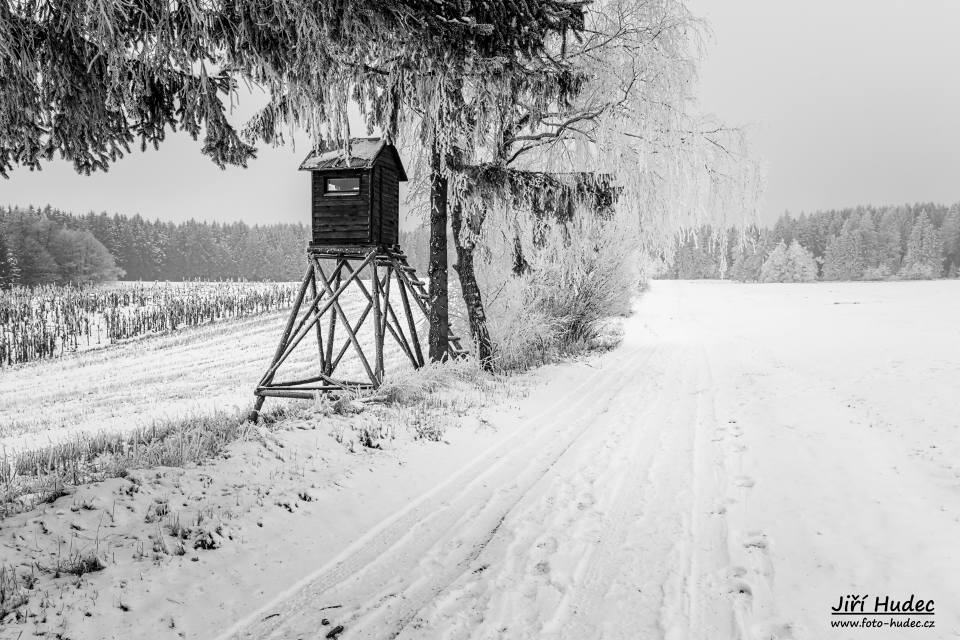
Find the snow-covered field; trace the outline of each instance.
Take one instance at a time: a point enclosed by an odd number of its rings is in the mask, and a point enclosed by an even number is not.
[[[693,639],[954,638],[960,636],[960,393],[960,282],[752,285],[712,282],[655,282],[625,324],[624,343],[612,352],[535,371],[523,379],[531,391],[452,415],[442,443],[399,441],[384,451],[346,452],[335,436],[348,419],[317,416],[234,448],[231,457],[197,469],[157,471],[82,489],[37,513],[9,518],[2,527],[13,536],[1,551],[4,565],[50,542],[35,531],[62,531],[76,546],[98,543],[113,550],[113,564],[53,597],[48,622],[8,628],[61,630],[70,638],[316,638],[343,626],[341,638],[594,638]],[[187,520],[198,512],[225,525],[215,550],[149,558],[132,551],[144,511],[160,497]],[[831,629],[830,609],[847,594],[916,599],[934,600],[933,629]]]
[[[289,312],[283,311],[170,333],[49,360],[0,369],[0,446],[10,453],[63,441],[78,434],[103,431],[114,433],[147,426],[157,421],[252,405],[255,385],[269,366]],[[306,338],[277,373],[277,378],[297,378],[299,374],[315,374],[317,341]],[[355,287],[346,290],[343,301],[344,312],[355,322],[367,303]],[[364,379],[361,365],[350,347],[337,372],[347,379]],[[394,342],[387,341],[385,358],[389,367],[410,367]],[[359,335],[371,342],[372,323],[368,319]],[[338,350],[347,339],[340,327],[336,344]],[[418,314],[417,321],[423,336],[426,319]],[[402,308],[396,311],[401,322],[407,322]]]

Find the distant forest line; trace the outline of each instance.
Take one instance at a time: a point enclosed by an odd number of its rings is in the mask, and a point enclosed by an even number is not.
[[[300,280],[306,267],[305,254],[310,235],[308,227],[302,224],[278,223],[252,226],[242,222],[227,223],[187,221],[179,223],[147,220],[139,215],[96,213],[77,215],[46,206],[42,208],[0,207],[0,286],[78,283],[94,283],[119,279],[137,281],[241,280],[282,282]],[[425,246],[408,248],[412,262],[426,263]],[[401,232],[401,244],[415,244],[411,234]],[[426,241],[418,233],[416,241]]]
[[[729,279],[743,281],[779,282],[825,280],[927,279],[957,277],[960,269],[960,203],[949,205],[926,203],[887,207],[866,206],[817,212],[794,217],[788,211],[780,217],[772,229],[752,227],[745,230],[733,229],[718,233],[710,228],[701,228],[678,238],[673,255],[664,261],[658,276],[664,278],[687,279]]]
[[[0,284],[86,283],[119,279],[151,281],[222,280],[281,281],[299,280],[302,276],[309,231],[303,224],[249,225],[243,222],[227,223],[187,221],[178,223],[146,220],[140,216],[99,213],[75,215],[49,207],[40,209],[8,207],[0,210]]]
[[[278,223],[252,226],[242,223],[148,221],[138,215],[95,213],[76,215],[49,207],[0,208],[0,285],[99,282],[118,279],[152,281],[222,280],[289,281],[301,279],[309,230],[304,224]],[[957,277],[960,270],[960,203],[949,206],[930,203],[889,207],[866,206],[799,215],[783,214],[772,228],[731,229],[719,233],[706,226],[678,238],[673,255],[662,264],[658,277],[682,279],[731,279],[745,281],[790,281]],[[419,228],[401,232],[401,243],[414,267],[426,268],[426,231]]]

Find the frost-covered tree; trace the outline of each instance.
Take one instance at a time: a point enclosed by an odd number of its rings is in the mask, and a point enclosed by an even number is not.
[[[728,277],[741,282],[754,282],[760,280],[765,256],[767,252],[764,248],[764,243],[760,238],[749,237],[734,247],[734,258],[728,273]]]
[[[789,248],[783,240],[770,252],[761,269],[761,282],[808,282],[816,280],[817,270],[812,253],[804,248],[795,240],[790,243]]]
[[[881,276],[879,268],[881,260],[880,255],[880,240],[879,233],[872,214],[870,210],[862,210],[858,224],[860,263],[862,269],[861,277],[871,279]]]
[[[794,220],[785,212],[771,230],[763,233],[771,249],[782,239],[789,247],[792,238],[796,238],[803,247],[811,250],[816,261],[822,265],[824,279],[882,279],[896,276],[900,271],[911,233],[922,212],[926,211],[930,226],[940,235],[943,263],[941,274],[954,278],[957,262],[960,258],[960,204],[949,206],[932,204],[877,208],[868,206],[803,214]],[[729,250],[730,276],[736,278],[737,262],[741,267],[748,262],[740,257],[741,253],[732,245]],[[688,254],[696,251],[707,253],[706,247],[685,246]],[[688,263],[694,262],[703,256],[684,255],[683,260]],[[730,245],[736,244],[731,237]]]
[[[638,251],[654,251],[672,246],[675,231],[713,222],[717,230],[755,215],[759,178],[755,165],[748,158],[742,133],[699,115],[692,95],[697,65],[700,24],[679,0],[599,0],[587,6],[586,25],[581,38],[556,37],[550,58],[525,76],[512,79],[513,101],[505,101],[498,110],[477,115],[477,119],[489,118],[484,140],[457,159],[464,169],[451,176],[451,216],[458,256],[458,271],[464,293],[477,291],[472,255],[489,220],[497,232],[514,235],[523,250],[532,250],[533,237],[516,235],[516,229],[536,229],[522,222],[531,212],[549,210],[553,199],[572,204],[578,215],[607,215],[596,208],[598,190],[607,193],[600,210],[610,210],[622,229],[629,229]],[[467,307],[475,339],[482,334],[481,319],[485,316],[480,298],[467,296]]]
[[[4,237],[4,232],[2,226],[0,226],[0,287],[4,287],[13,285],[19,283],[19,270],[16,259],[11,247],[7,243]]]
[[[703,227],[695,232],[683,233],[677,241],[677,246],[673,253],[672,265],[665,275],[677,279],[692,279],[721,278],[725,270],[724,263],[725,257],[719,249],[718,236],[710,227]]]
[[[17,164],[32,167],[58,153],[82,172],[104,169],[128,151],[132,142],[157,145],[177,127],[204,138],[203,152],[219,164],[245,164],[256,150],[239,135],[227,116],[237,83],[247,81],[265,89],[270,103],[248,127],[249,138],[276,141],[294,126],[303,127],[316,138],[349,139],[347,111],[351,99],[376,123],[391,127],[402,105],[451,78],[482,70],[481,87],[499,83],[498,68],[543,49],[545,36],[582,25],[582,4],[564,1],[465,3],[459,1],[379,0],[226,0],[219,2],[155,2],[148,0],[101,0],[97,2],[55,2],[25,0],[0,4],[0,174]]]
[[[812,253],[801,245],[796,239],[790,245],[787,252],[787,258],[792,277],[794,282],[810,282],[817,280],[817,266]]]
[[[902,244],[899,214],[893,209],[887,209],[882,216],[878,231],[878,248],[879,258],[878,275],[887,276],[897,273],[900,269],[902,256],[901,248]]]
[[[788,259],[788,250],[785,242],[781,240],[777,246],[772,250],[765,260],[761,269],[761,282],[792,282],[792,275]]]
[[[949,277],[956,277],[960,268],[960,205],[954,204],[949,210],[943,221],[940,231],[944,261],[944,273]]]
[[[922,279],[940,277],[943,262],[943,258],[939,233],[932,223],[926,211],[922,211],[915,221],[908,240],[906,254],[900,273],[903,278]]]
[[[255,154],[255,142],[281,143],[296,128],[305,129],[318,146],[326,142],[350,145],[349,106],[359,107],[368,127],[396,136],[402,115],[411,112],[420,124],[419,141],[427,150],[435,226],[446,228],[447,157],[461,142],[481,139],[488,131],[484,115],[518,99],[510,91],[511,78],[531,76],[530,82],[563,86],[569,82],[552,70],[540,74],[530,63],[542,60],[552,38],[577,36],[583,28],[584,3],[579,1],[487,2],[396,0],[226,0],[222,2],[154,2],[146,0],[105,0],[84,3],[25,0],[0,4],[0,176],[17,164],[34,168],[57,153],[84,173],[105,168],[128,152],[132,143],[157,145],[178,128],[204,140],[202,151],[220,165],[245,165]],[[431,234],[431,305],[430,353],[436,359],[447,352],[445,233]],[[269,102],[239,134],[227,115],[241,81],[265,89]]]
[[[116,267],[113,256],[89,231],[65,229],[61,228],[53,232],[50,238],[47,249],[57,265],[59,274],[58,280],[62,282],[100,282],[117,279],[123,274],[123,270]]]
[[[823,265],[823,277],[827,280],[854,280],[862,277],[864,270],[863,243],[856,216],[850,216],[843,224],[838,236],[831,238],[828,242]]]

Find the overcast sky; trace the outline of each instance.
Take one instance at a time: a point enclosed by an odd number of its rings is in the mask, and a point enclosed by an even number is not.
[[[770,220],[787,208],[793,212],[868,203],[878,204],[923,201],[954,202],[960,197],[960,0],[808,0],[802,3],[779,0],[688,0],[692,10],[708,20],[714,35],[708,40],[700,90],[702,107],[731,124],[749,125],[755,152],[765,162],[768,180],[763,219]],[[41,172],[16,170],[9,181],[0,180],[0,204],[49,204],[79,213],[104,210],[174,220],[193,218],[255,222],[308,221],[308,176],[295,170],[308,148],[262,149],[250,168],[221,171],[199,153],[201,143],[176,135],[157,151],[130,154],[104,174],[78,176],[62,161],[49,165]]]
[[[960,0],[812,0],[789,2],[782,0],[690,0],[691,10],[709,20],[713,32],[702,69],[700,95],[703,108],[734,124],[749,124],[755,152],[765,161],[768,176],[764,217],[769,220],[788,208],[792,212],[872,203],[881,204],[925,201],[960,202]]]

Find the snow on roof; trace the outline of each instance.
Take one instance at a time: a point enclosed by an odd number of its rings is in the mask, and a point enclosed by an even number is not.
[[[303,170],[346,169],[344,168],[361,169],[370,168],[380,151],[386,146],[386,142],[380,138],[351,138],[350,143],[350,155],[348,160],[344,148],[330,150],[322,152],[312,151],[302,163],[299,170]]]

